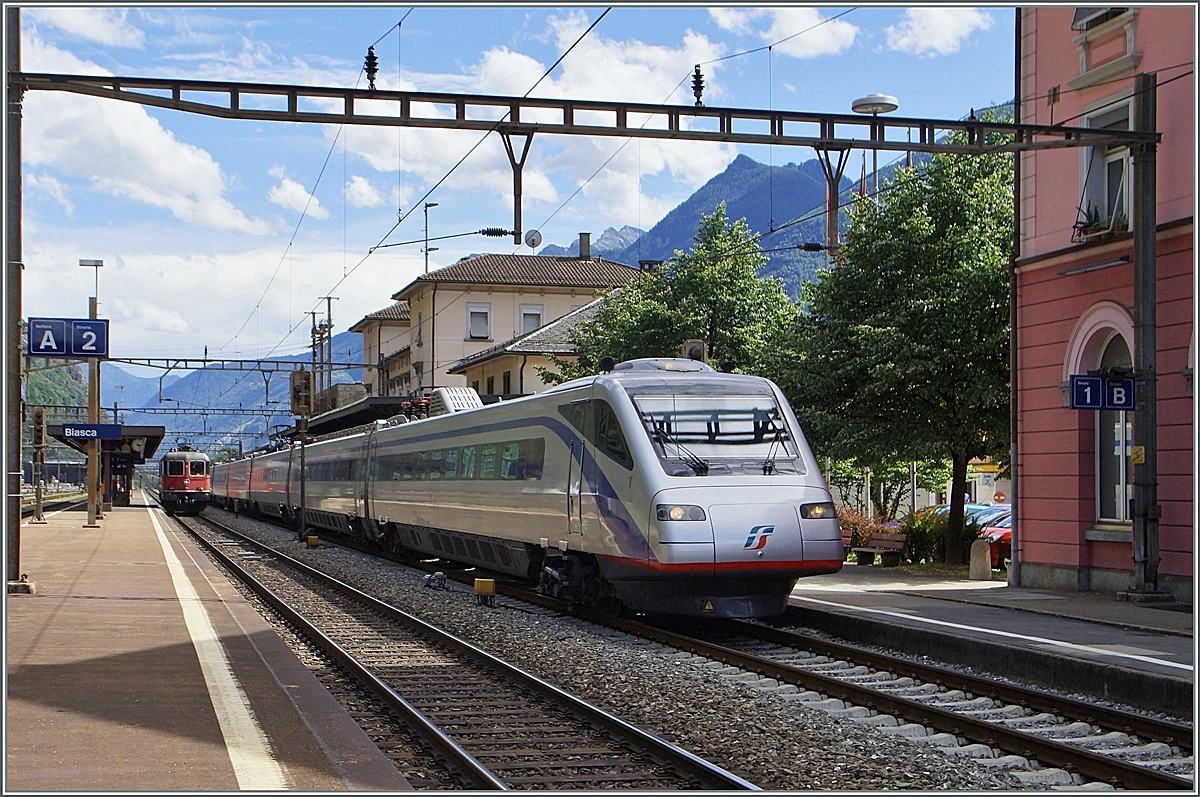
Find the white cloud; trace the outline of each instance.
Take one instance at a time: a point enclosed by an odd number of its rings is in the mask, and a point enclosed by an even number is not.
[[[329,211],[320,205],[319,200],[307,192],[301,184],[286,176],[286,170],[279,165],[268,170],[270,175],[280,180],[279,184],[270,188],[267,198],[270,202],[286,209],[299,213],[304,213],[308,216],[317,219],[325,219],[329,217]]]
[[[57,92],[28,92],[25,97],[23,157],[30,166],[43,166],[63,174],[89,180],[94,189],[167,210],[183,222],[217,230],[263,234],[269,231],[263,219],[249,218],[225,197],[230,181],[208,151],[180,141],[138,105]],[[79,74],[108,74],[93,63],[81,60],[32,36],[25,36],[22,45],[23,66],[30,71],[54,71]]]
[[[750,32],[751,28],[750,22],[766,13],[766,9],[756,8],[749,9],[722,7],[710,7],[708,11],[713,20],[722,29],[740,35]]]
[[[957,53],[971,34],[978,30],[987,30],[993,25],[993,18],[982,9],[945,7],[941,8],[914,8],[906,10],[904,19],[897,25],[886,28],[888,44],[890,49],[928,57]]]
[[[608,99],[650,103],[690,102],[690,86],[673,91],[695,64],[724,54],[724,46],[690,30],[677,46],[648,45],[636,39],[613,40],[596,31],[584,38],[556,72],[539,83],[533,96]],[[644,140],[626,147],[573,201],[568,210],[586,207],[597,225],[637,223],[639,202],[643,224],[650,225],[673,206],[639,193],[639,178],[667,174],[681,187],[693,190],[721,170],[738,154],[734,145]],[[527,226],[538,222],[590,176],[623,142],[617,138],[561,137],[536,137],[523,171],[524,218]],[[399,167],[428,187],[441,178],[484,134],[472,131],[370,128],[359,128],[347,142],[348,149],[377,171],[395,173]],[[407,74],[403,89],[524,95],[549,65],[506,47],[493,47],[461,74]],[[512,171],[499,136],[493,132],[443,184],[445,188],[483,192],[512,207]],[[549,18],[551,39],[561,51],[575,42],[589,23],[586,15],[578,12]],[[706,100],[722,96],[718,64],[706,70]],[[379,86],[395,89],[398,79],[380,75]],[[397,111],[380,102],[372,112],[393,116]],[[483,219],[480,224],[506,224],[506,219]],[[413,183],[405,176],[406,194]]]
[[[384,204],[384,198],[367,178],[354,174],[345,188],[347,201],[355,208],[376,207]]]
[[[175,306],[142,301],[114,298],[107,301],[107,315],[125,325],[134,326],[143,332],[168,333],[188,333],[193,331],[192,327]]]
[[[25,177],[25,182],[27,186],[48,196],[58,202],[63,208],[68,217],[73,217],[75,206],[68,196],[66,186],[60,181],[52,176],[45,174],[39,175],[29,172]]]
[[[110,46],[142,49],[144,42],[144,32],[126,22],[129,9],[120,8],[41,7],[28,9],[28,13],[37,21],[56,28],[73,37]]]
[[[773,51],[801,59],[812,58],[840,53],[852,45],[860,29],[855,25],[842,19],[827,19],[817,8],[771,8],[772,24],[770,28],[760,33],[760,38],[767,43],[783,42],[775,46]]]
[[[710,16],[720,28],[741,35],[749,34],[754,28],[753,22],[765,16],[770,18],[770,26],[758,32],[758,36],[767,44],[775,44],[775,52],[803,59],[836,54],[852,45],[859,31],[858,27],[841,19],[828,19],[816,8],[718,8],[708,8]]]

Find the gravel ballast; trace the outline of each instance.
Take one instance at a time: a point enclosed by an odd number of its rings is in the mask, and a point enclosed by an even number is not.
[[[806,707],[803,702],[722,675],[717,664],[573,618],[556,615],[500,598],[494,607],[479,606],[471,588],[450,581],[444,591],[426,587],[424,573],[329,543],[313,550],[295,541],[294,532],[209,508],[209,516],[357,588],[475,644],[510,663],[710,761],[765,789],[827,789],[846,790],[945,789],[958,790],[1031,788],[1003,770],[987,766],[929,743],[920,743]]]

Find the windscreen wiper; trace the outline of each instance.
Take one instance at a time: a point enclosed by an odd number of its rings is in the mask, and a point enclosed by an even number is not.
[[[770,475],[776,472],[775,460],[774,457],[776,446],[782,444],[782,429],[777,428],[768,451],[767,457],[762,466],[763,475]]]
[[[681,459],[699,476],[707,476],[709,471],[709,463],[697,456],[683,445],[676,437],[666,430],[665,423],[661,425],[652,421],[654,438],[661,445],[669,442],[677,447]]]

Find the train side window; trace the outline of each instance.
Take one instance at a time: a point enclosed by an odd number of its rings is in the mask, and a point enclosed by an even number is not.
[[[206,472],[206,463],[202,460],[193,460],[189,462],[190,470],[190,476],[204,476]]]
[[[594,440],[594,429],[592,421],[591,399],[585,399],[558,406],[559,413],[585,438]]]
[[[470,446],[462,448],[461,467],[461,477],[465,479],[471,479],[475,478],[477,459],[477,451],[475,446]]]
[[[443,473],[443,466],[445,454],[444,450],[441,449],[430,452],[429,459],[428,478],[431,480],[441,480]]]
[[[536,480],[542,479],[544,460],[545,442],[543,438],[524,440],[520,442],[521,454],[520,460],[522,472],[518,478]]]
[[[633,459],[613,408],[604,400],[598,399],[593,401],[595,421],[595,434],[594,443],[603,453],[627,470],[633,470]]]
[[[486,480],[496,479],[497,475],[497,446],[494,444],[489,444],[481,447],[479,460],[480,464],[479,471],[479,478]]]
[[[167,476],[184,476],[184,464],[182,460],[169,460],[167,463]]]
[[[457,475],[458,457],[459,449],[453,448],[445,451],[443,479],[455,479]]]

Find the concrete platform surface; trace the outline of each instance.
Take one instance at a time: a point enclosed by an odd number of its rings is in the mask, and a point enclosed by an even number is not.
[[[36,584],[36,594],[6,596],[7,721],[5,791],[69,791],[392,790],[411,788],[381,752],[217,568],[157,511],[143,506],[113,509],[94,530],[82,528],[86,514],[73,510],[49,516],[47,524],[22,527],[21,568]]]

